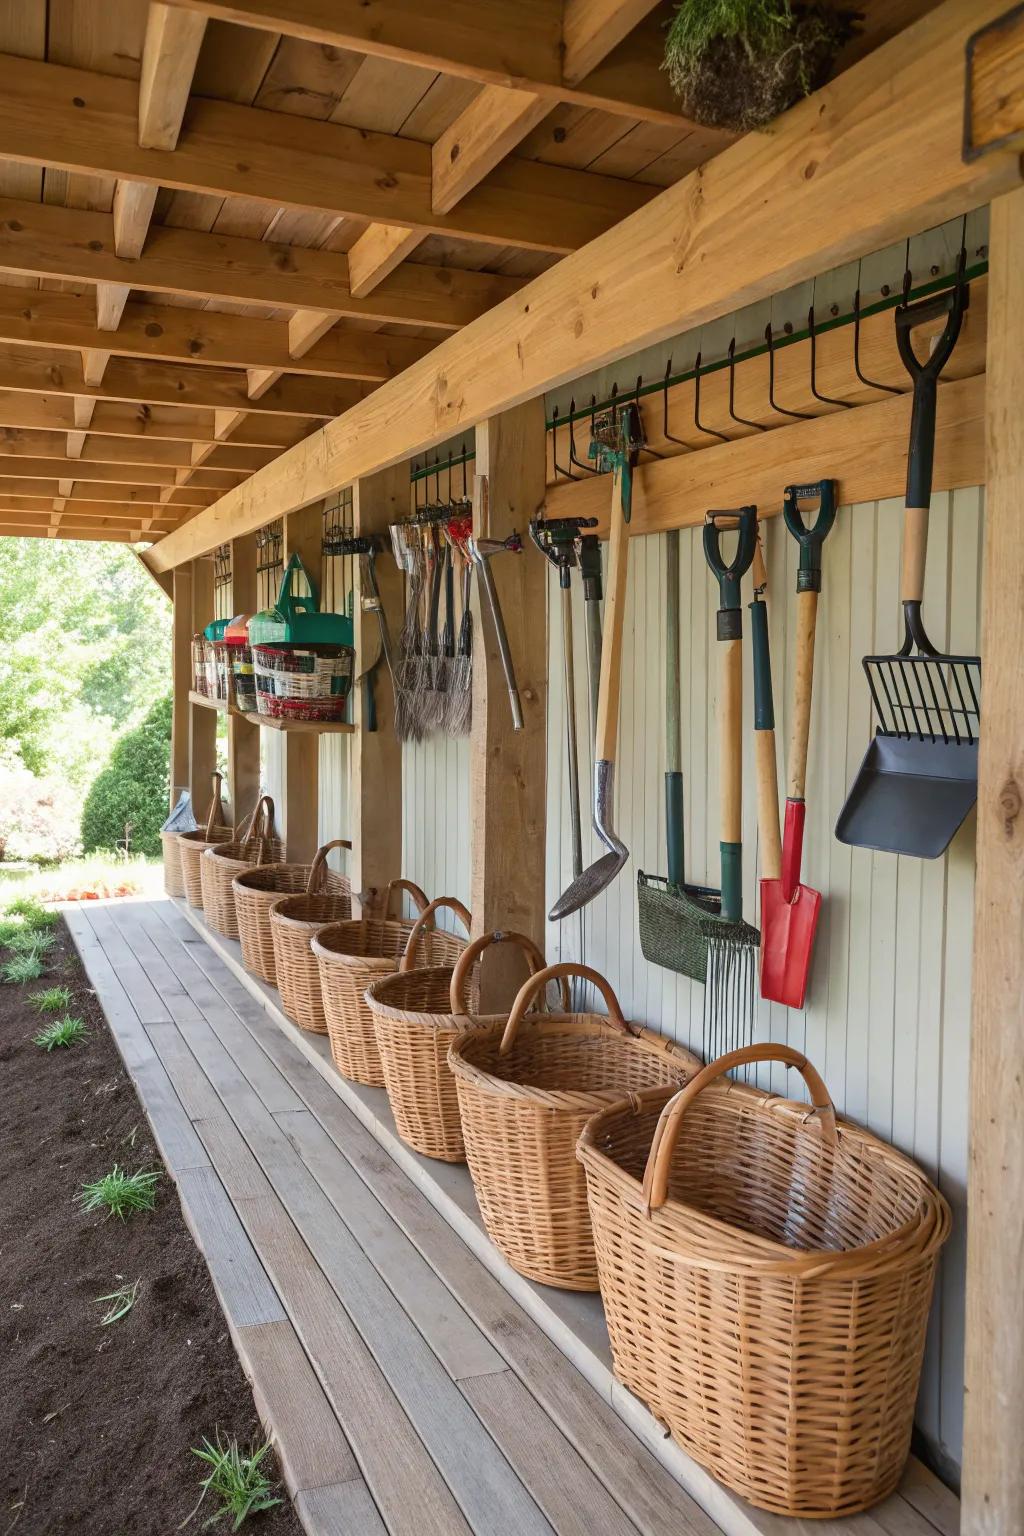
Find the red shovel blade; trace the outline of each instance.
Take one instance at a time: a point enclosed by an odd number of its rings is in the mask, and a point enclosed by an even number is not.
[[[761,994],[763,998],[796,1008],[803,1008],[815,934],[822,900],[820,892],[799,882],[805,811],[804,802],[790,799],[786,806],[782,860],[783,879],[762,879],[760,883],[761,899]]]

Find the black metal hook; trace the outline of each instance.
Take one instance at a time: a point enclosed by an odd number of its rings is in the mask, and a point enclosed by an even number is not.
[[[807,325],[810,347],[810,387],[813,398],[824,404],[839,406],[848,409],[852,407],[852,402],[834,397],[828,396],[818,390],[816,379],[816,326],[813,302],[808,311]]]
[[[573,473],[572,468],[566,469],[558,463],[558,428],[560,412],[557,404],[552,411],[552,457],[556,481],[560,475],[572,481],[577,481],[580,477]]]
[[[735,359],[736,339],[734,335],[729,344],[728,351],[728,374],[729,378],[728,395],[728,409],[730,418],[738,424],[750,427],[760,432],[766,431],[766,427],[762,424],[738,416],[734,408],[735,396]]]
[[[768,394],[770,407],[776,414],[793,419],[811,419],[809,413],[794,410],[782,407],[775,401],[775,359],[772,324],[770,320],[766,327],[765,333],[768,361]]]
[[[702,374],[701,367],[702,355],[699,350],[695,358],[694,374],[694,424],[697,432],[715,437],[724,443],[731,441],[727,435],[717,430],[703,425],[700,420],[700,389]]]
[[[662,387],[663,409],[663,438],[667,441],[689,450],[690,446],[672,434],[669,429],[669,382],[672,370],[672,360],[669,356],[666,366]]]
[[[861,292],[858,279],[858,286],[855,292],[853,311],[854,321],[853,352],[854,368],[857,379],[866,387],[897,395],[904,393],[897,387],[867,378],[860,365],[860,332],[861,310]]]
[[[570,400],[569,423],[570,464],[588,474],[593,475],[599,472],[580,459],[576,452],[574,427],[575,401],[574,397]],[[593,408],[592,410],[592,422],[593,420]]]
[[[642,443],[640,451],[647,454],[652,458],[660,460],[665,456],[649,446],[646,439],[646,433],[643,423],[643,408],[641,398],[643,386],[643,377],[641,373],[637,377],[633,400],[641,430]]]

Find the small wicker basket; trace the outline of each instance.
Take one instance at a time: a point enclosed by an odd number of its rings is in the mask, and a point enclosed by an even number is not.
[[[468,1162],[487,1233],[514,1269],[530,1279],[570,1290],[598,1290],[598,1275],[583,1172],[576,1159],[576,1142],[589,1116],[630,1093],[657,1086],[677,1087],[700,1068],[698,1058],[668,1039],[624,1019],[615,994],[606,979],[587,966],[562,961],[534,975],[522,986],[507,1020],[455,1038],[448,1059],[455,1076]],[[609,1016],[565,1012],[522,1019],[534,995],[551,980],[576,975],[594,983],[606,1001]]]
[[[208,925],[227,938],[237,939],[239,935],[233,888],[233,878],[251,868],[279,861],[283,858],[284,848],[282,840],[274,834],[274,803],[269,796],[264,795],[259,801],[247,826],[240,839],[207,847],[200,860],[201,882],[204,916]]]
[[[825,1085],[804,1056],[784,1045],[764,1044],[729,1053],[702,1070],[680,1093],[650,1092],[606,1108],[589,1120],[578,1145],[589,1188],[601,1286],[616,1374],[653,1411],[690,1455],[757,1507],[800,1519],[850,1516],[885,1498],[898,1484],[908,1453],[936,1261],[951,1228],[947,1202],[910,1160],[857,1126],[839,1125]],[[810,1092],[810,1107],[721,1077],[739,1065],[777,1059],[801,1071]]]
[[[184,895],[192,907],[202,909],[203,903],[201,872],[201,859],[207,847],[231,841],[236,835],[232,827],[225,824],[222,797],[222,776],[216,772],[212,775],[213,791],[209,813],[205,829],[177,834]]]
[[[348,877],[329,869],[326,864],[326,856],[334,847],[350,847],[346,840],[336,840],[322,846],[311,864],[289,863],[285,862],[252,867],[233,878],[232,885],[243,962],[248,969],[272,986],[277,986],[273,939],[270,923],[270,908],[284,895],[305,893],[311,884],[314,891],[343,894],[351,899]]]
[[[277,984],[283,1011],[303,1028],[315,1033],[327,1034],[328,1029],[320,983],[318,963],[311,947],[311,940],[326,925],[351,919],[351,896],[347,881],[344,889],[325,889],[320,882],[320,871],[318,867],[311,875],[305,892],[280,897],[270,908],[269,919]],[[332,846],[351,848],[351,842],[338,839]]]
[[[163,831],[161,835],[163,854],[163,868],[164,888],[167,895],[174,897],[183,897],[185,893],[182,871],[179,840],[180,834],[174,831]]]
[[[430,905],[424,892],[413,882],[399,878],[389,883],[378,911],[321,929],[311,944],[317,961],[327,1027],[334,1061],[340,1073],[351,1080],[379,1087],[384,1083],[372,1018],[363,995],[372,981],[396,972],[412,931],[418,931],[418,958],[423,965],[432,964],[437,953],[447,957],[448,948],[463,943],[437,930],[432,919],[429,924],[417,922]],[[394,896],[403,890],[409,894],[418,914],[413,920],[388,916]]]
[[[447,1060],[450,1045],[467,1027],[476,1027],[472,980],[481,953],[492,944],[506,941],[523,949],[531,976],[544,968],[544,958],[532,940],[518,933],[496,932],[482,936],[464,948],[455,961],[414,969],[403,959],[401,972],[377,979],[367,990],[366,1002],[372,1012],[387,1091],[397,1130],[404,1141],[420,1154],[449,1162],[464,1162],[466,1157],[456,1083]]]

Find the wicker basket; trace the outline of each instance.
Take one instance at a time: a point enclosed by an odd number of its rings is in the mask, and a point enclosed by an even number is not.
[[[272,986],[277,986],[272,930],[270,924],[270,908],[284,895],[305,893],[312,883],[313,890],[349,895],[349,879],[327,868],[326,856],[334,847],[350,847],[346,840],[336,840],[324,845],[317,853],[312,864],[278,863],[253,867],[234,877],[232,887],[243,961],[247,968]]]
[[[907,1457],[936,1261],[951,1226],[946,1201],[912,1162],[859,1127],[837,1124],[827,1089],[805,1057],[785,1046],[766,1043],[722,1056],[677,1094],[653,1093],[605,1109],[589,1120],[578,1147],[587,1180],[616,1375],[663,1421],[687,1452],[752,1504],[782,1515],[809,1518],[850,1516],[884,1498],[897,1486]],[[719,1078],[737,1065],[777,1059],[802,1071],[813,1107]]]
[[[274,834],[274,806],[271,797],[264,795],[259,801],[247,826],[240,839],[207,847],[200,860],[201,882],[204,916],[207,924],[225,937],[238,939],[238,928],[233,887],[234,878],[251,868],[279,861],[283,858],[284,848],[282,840]]]
[[[184,895],[191,906],[202,910],[203,898],[201,872],[202,857],[207,847],[231,841],[236,835],[235,831],[225,823],[221,792],[222,786],[222,776],[215,772],[213,776],[213,793],[206,827],[201,830],[177,834]]]
[[[163,852],[163,866],[164,888],[167,896],[182,897],[185,893],[181,864],[179,833],[174,831],[160,832]]]
[[[270,908],[269,919],[273,947],[275,971],[282,1010],[303,1028],[315,1033],[328,1034],[328,1029],[320,983],[318,963],[311,947],[311,940],[324,926],[351,919],[351,897],[347,880],[344,889],[322,889],[317,871],[311,877],[305,893],[281,896]],[[350,842],[342,841],[333,845],[351,848]]]
[[[468,1027],[473,1027],[474,999],[467,986],[483,951],[496,942],[511,942],[524,950],[531,976],[545,967],[542,954],[530,939],[517,933],[497,932],[482,936],[463,949],[457,960],[414,969],[403,959],[401,972],[377,979],[368,989],[365,997],[373,1016],[385,1083],[397,1130],[404,1141],[420,1154],[450,1162],[464,1162],[466,1156],[455,1080],[447,1061],[449,1046]]]
[[[563,961],[531,977],[520,990],[507,1021],[456,1038],[448,1057],[456,1081],[468,1162],[484,1222],[491,1239],[514,1268],[528,1278],[567,1289],[586,1291],[598,1289],[598,1274],[586,1197],[586,1181],[575,1155],[576,1142],[588,1117],[628,1093],[658,1086],[678,1086],[701,1066],[692,1053],[641,1026],[626,1022],[608,981],[588,967]],[[576,975],[596,984],[608,1007],[609,1017],[568,1011],[521,1022],[531,999],[549,980]]]
[[[419,918],[430,907],[425,893],[413,882],[401,879],[390,882],[379,911],[344,923],[332,924],[318,932],[311,946],[317,960],[326,1021],[334,1062],[344,1077],[366,1084],[383,1087],[384,1080],[377,1048],[373,1020],[363,996],[371,982],[396,971],[413,929],[419,932],[417,959],[424,965],[435,963],[434,954],[448,954],[440,945],[460,943],[453,936],[441,934],[434,925],[389,916],[393,896],[402,889],[410,894]]]

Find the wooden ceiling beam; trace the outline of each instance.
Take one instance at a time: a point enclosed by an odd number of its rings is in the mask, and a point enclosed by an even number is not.
[[[214,411],[126,403],[65,395],[32,393],[0,388],[0,431],[9,428],[21,429],[68,430],[81,428],[78,406],[83,403],[95,407],[91,418],[85,422],[90,434],[139,441],[221,445],[214,432]],[[224,447],[279,451],[304,438],[316,424],[314,419],[266,415],[246,416]]]
[[[100,383],[90,386],[76,354],[57,351],[44,351],[20,345],[0,347],[0,390],[18,390],[49,394],[68,394],[137,403],[230,410],[249,409],[288,416],[327,419],[359,400],[370,386],[344,380],[310,378],[296,375],[283,378],[257,402],[248,402],[244,373],[231,370],[114,358],[104,372]]]
[[[109,515],[106,508],[93,512],[70,512],[66,503],[61,507],[58,499],[50,513],[43,510],[26,512],[0,496],[0,520],[9,524],[16,520],[27,527],[44,525],[52,521],[53,511],[59,512],[65,526],[99,526],[106,525],[127,530],[149,528],[162,533],[171,531],[178,525],[179,519],[166,516],[144,516],[133,514],[129,516]]]
[[[554,106],[560,99],[645,121],[679,125],[679,110],[660,65],[662,39],[653,31],[630,71],[606,73],[599,67],[572,85],[562,72],[562,0],[455,0],[442,6],[419,5],[416,0],[390,0],[387,5],[369,4],[364,0],[172,0],[178,6],[216,18],[413,65],[499,87],[513,87],[547,97]],[[574,43],[577,59],[584,61],[584,48]]]
[[[0,476],[13,475],[35,479],[47,479],[73,472],[76,482],[101,481],[174,487],[182,482],[177,478],[181,468],[151,463],[96,462],[75,456],[72,462],[67,455],[35,456],[9,450],[8,444],[0,439]],[[190,471],[195,477],[190,482],[202,488],[223,492],[245,476],[246,471],[212,468],[204,464],[202,471]]]
[[[149,531],[94,527],[79,527],[72,525],[66,528],[62,524],[25,526],[18,523],[0,521],[0,538],[55,538],[65,541],[94,542],[112,542],[130,544],[149,542],[153,536]]]
[[[193,443],[182,441],[107,436],[83,430],[79,435],[84,439],[78,458],[84,462],[162,466],[173,469],[191,467]],[[68,433],[61,429],[29,429],[0,425],[0,455],[22,454],[32,457],[52,457],[60,455]],[[250,473],[266,464],[280,449],[215,444],[205,462],[207,468]]]
[[[70,489],[61,491],[60,486],[66,483],[55,478],[50,480],[19,477],[15,474],[0,475],[0,498],[19,497],[37,501],[62,496],[70,502],[82,499],[122,505],[139,505],[149,508],[165,505],[181,508],[205,509],[217,501],[217,493],[191,487],[165,488],[168,503],[161,503],[159,492],[161,488],[146,484],[94,481],[73,482]]]
[[[116,334],[105,336],[96,328],[87,296],[0,286],[0,340],[37,347],[52,347],[77,351],[105,344],[117,356],[221,368],[266,368],[330,378],[382,382],[424,356],[436,342],[408,337],[335,329],[328,339],[317,342],[311,326],[309,346],[296,352],[289,321],[130,301],[123,309]]]
[[[350,292],[348,259],[341,253],[205,232],[152,226],[142,255],[132,262],[116,255],[116,219],[106,214],[0,197],[0,268],[21,274],[93,283],[115,283],[142,290],[279,308],[314,309],[336,316],[431,327],[445,332],[458,329],[525,286],[521,279],[444,267],[405,263],[365,300]]]
[[[132,81],[0,54],[0,157],[90,174],[119,177],[203,193],[250,198],[274,206],[314,210],[486,243],[564,254],[578,248],[651,199],[652,188],[615,178],[527,161],[508,159],[450,215],[435,214],[431,206],[431,147],[415,141],[228,102],[192,97],[174,155],[137,144],[135,87]]]
[[[961,154],[965,43],[978,26],[1001,15],[1005,0],[947,0],[941,5],[780,118],[769,135],[751,133],[584,249],[535,279],[522,293],[474,323],[302,445],[297,445],[162,542],[153,555],[156,569],[165,570],[390,464],[422,452],[471,425],[586,372],[688,330],[978,206],[1022,182],[1020,158],[1011,146],[965,165]],[[988,88],[1004,114],[1024,118],[1024,57],[1010,52]]]
[[[77,497],[70,503],[65,502],[63,509],[80,519],[87,518],[95,522],[109,520],[117,522],[135,523],[156,521],[169,527],[176,526],[191,514],[189,509],[168,507],[158,502],[125,504]],[[8,514],[25,514],[33,518],[45,514],[46,497],[29,497],[10,494],[0,486],[0,503]]]

